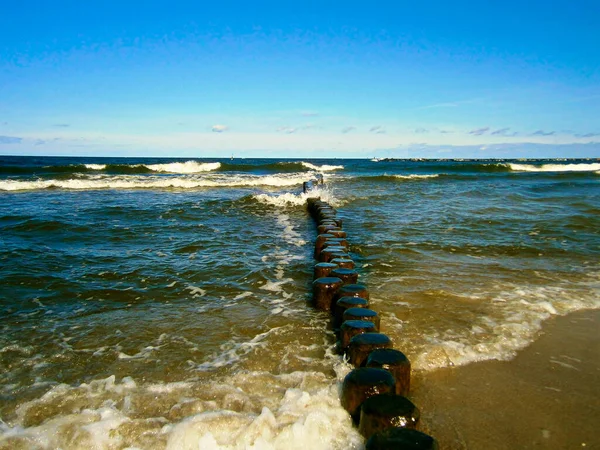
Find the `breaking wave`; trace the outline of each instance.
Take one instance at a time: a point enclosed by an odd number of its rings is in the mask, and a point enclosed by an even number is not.
[[[213,163],[201,163],[192,160],[181,163],[177,162],[162,164],[146,165],[149,169],[155,172],[174,173],[180,173],[185,174],[207,172],[217,170],[221,167],[221,163],[217,162]]]
[[[440,175],[438,174],[425,174],[421,175],[417,174],[411,174],[409,175],[393,175],[393,177],[398,179],[413,180],[436,178]]]
[[[217,176],[209,178],[194,175],[182,176],[123,175],[115,176],[102,175],[65,179],[27,180],[0,180],[0,191],[24,191],[50,189],[54,188],[72,190],[124,189],[156,189],[167,188],[190,189],[208,187],[223,187],[268,186],[273,187],[300,186],[306,177],[300,173],[290,175],[280,175],[258,176],[253,175],[237,176]]]
[[[510,170],[521,172],[577,172],[600,171],[600,163],[593,163],[587,164],[583,163],[579,164],[544,164],[540,166],[528,164],[523,164],[509,163]]]
[[[341,165],[324,165],[320,166],[306,162],[301,162],[302,165],[307,168],[311,170],[322,172],[329,171],[341,170],[345,167]]]
[[[287,207],[291,206],[300,207],[305,207],[308,198],[316,196],[314,192],[307,193],[301,193],[295,194],[291,193],[277,194],[256,194],[251,197],[261,203],[279,207]],[[328,190],[323,189],[318,191],[318,196],[323,200],[336,207],[342,206],[345,202],[337,198]]]

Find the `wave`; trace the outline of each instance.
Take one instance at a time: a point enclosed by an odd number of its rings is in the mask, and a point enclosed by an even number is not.
[[[221,163],[217,162],[213,163],[200,163],[196,161],[190,160],[185,162],[175,162],[160,164],[110,164],[106,165],[96,164],[86,164],[85,167],[91,170],[102,170],[111,173],[135,174],[136,173],[162,173],[185,174],[190,174],[216,171],[221,167]]]
[[[78,385],[59,384],[37,385],[38,390],[46,393],[20,404],[11,423],[0,422],[0,448],[40,448],[39,442],[45,443],[44,448],[164,448],[168,450],[269,448],[273,450],[311,448],[360,448],[363,440],[339,403],[336,382],[319,372],[299,371],[274,375],[263,371],[249,371],[206,382],[196,381],[183,381],[147,383],[140,374],[119,378],[113,374],[105,378],[96,378]],[[336,370],[343,374],[350,370],[338,362]]]
[[[395,182],[402,181],[409,182],[424,181],[438,178],[446,180],[461,181],[475,180],[485,175],[480,172],[453,170],[446,172],[431,174],[396,174],[362,175],[358,176],[350,175],[341,175],[337,177],[338,181],[352,181],[358,178],[368,181],[379,182]],[[531,166],[531,170],[522,169],[521,172],[538,173],[545,178],[558,180],[580,178],[584,178],[588,177],[590,172],[596,175],[600,175],[600,171],[595,168],[595,164],[586,165],[591,166],[586,169],[580,166],[586,166],[580,164],[579,167],[565,168],[557,171],[553,169],[552,165],[545,166],[540,171],[540,166]],[[492,177],[495,172],[497,176],[508,177],[515,177],[519,176],[519,171],[515,170],[509,170],[507,165],[507,171],[492,171],[488,172]],[[428,171],[432,167],[427,167]]]
[[[96,172],[101,171],[116,174],[154,173],[169,173],[190,174],[216,171],[223,172],[253,172],[258,174],[273,173],[307,172],[314,171],[323,172],[344,169],[342,165],[324,165],[320,166],[305,162],[288,161],[276,162],[271,162],[264,164],[240,164],[229,162],[201,162],[193,160],[182,162],[173,162],[152,164],[146,163],[128,164],[110,163],[106,164],[92,163],[63,165],[26,167],[18,166],[8,166],[0,167],[0,173],[13,174],[60,173]]]
[[[195,173],[208,172],[217,170],[221,167],[221,163],[217,162],[213,163],[199,163],[196,161],[191,160],[182,163],[178,162],[163,164],[159,164],[145,165],[151,170],[155,172],[176,173]]]
[[[0,174],[11,175],[30,175],[54,173],[69,173],[86,172],[88,169],[85,164],[74,164],[72,165],[40,166],[18,166],[12,165],[0,166]]]
[[[16,166],[12,165],[0,166],[0,174],[15,175],[28,175],[62,173],[72,174],[77,173],[102,172],[117,174],[153,173],[179,173],[186,174],[208,172],[218,170],[221,166],[220,162],[204,163],[191,160],[184,162],[175,162],[160,164],[123,164],[113,163],[105,164],[93,163],[34,166]]]
[[[495,163],[474,163],[466,161],[453,161],[446,164],[435,165],[432,167],[426,166],[428,170],[437,169],[444,172],[475,173],[499,173],[510,172],[510,167],[508,163],[501,162]]]
[[[302,161],[280,161],[278,162],[272,162],[264,164],[240,164],[224,162],[221,165],[220,171],[249,172],[265,173],[266,172],[284,173],[291,172],[309,172],[313,171],[320,172],[325,172],[344,169],[344,166],[340,165],[318,165]]]
[[[591,172],[600,171],[600,163],[573,163],[561,164],[550,162],[539,164],[531,164],[503,161],[496,162],[464,161],[451,161],[429,161],[411,162],[410,166],[394,160],[393,164],[401,164],[400,167],[406,170],[413,169],[419,171],[450,174],[496,174],[520,172]]]
[[[45,220],[41,218],[32,218],[15,224],[4,229],[5,231],[9,230],[19,232],[45,232],[45,233],[57,231],[64,232],[75,232],[82,233],[90,230],[89,227],[82,224],[76,225],[70,223],[57,220]]]
[[[300,173],[290,176],[280,175],[258,176],[253,175],[239,176],[226,176],[207,178],[196,176],[154,176],[124,175],[116,176],[100,175],[82,178],[36,180],[32,181],[26,180],[0,180],[0,191],[19,191],[42,190],[55,188],[70,190],[128,189],[157,189],[166,188],[189,189],[208,187],[241,187],[264,186],[274,187],[301,186],[306,177]]]
[[[273,173],[309,172],[309,170],[299,162],[272,162],[264,164],[239,164],[228,162],[222,162],[219,171],[224,172],[253,172],[258,174]]]
[[[421,175],[417,174],[412,174],[408,175],[393,175],[394,178],[401,179],[413,180],[422,179],[436,178],[439,177],[439,174],[425,174]]]
[[[344,166],[340,165],[324,165],[320,166],[316,165],[306,162],[301,162],[302,166],[303,166],[310,169],[311,170],[322,172],[327,171],[331,171],[340,170],[344,169]]]
[[[301,193],[297,194],[289,193],[276,195],[266,194],[256,194],[252,196],[253,199],[261,203],[266,204],[280,208],[282,207],[295,206],[305,207],[308,198],[313,197],[315,193]],[[319,197],[333,206],[338,207],[346,203],[341,200],[336,198],[331,192],[325,189],[318,190]]]
[[[106,169],[107,165],[105,164],[84,164],[85,167],[90,170],[102,170]]]
[[[528,164],[523,164],[509,163],[510,170],[521,172],[589,172],[600,171],[600,163],[584,164],[546,164],[539,166]]]
[[[457,160],[428,160],[416,159],[406,160],[380,159],[374,158],[369,161],[378,163],[375,165],[370,165],[370,167],[377,167],[377,170],[406,171],[412,170],[433,173],[467,173],[471,174],[488,173],[502,173],[511,171],[507,162],[501,161],[489,161],[485,162],[481,161]]]
[[[258,201],[258,202],[278,207],[295,206],[305,206],[307,200],[310,196],[310,194],[306,193],[295,194],[291,193],[286,193],[280,195],[258,194],[252,196],[252,198]]]
[[[513,359],[519,351],[533,342],[541,330],[543,322],[552,316],[564,315],[584,309],[599,309],[600,303],[597,294],[597,274],[593,274],[588,285],[590,289],[564,289],[559,286],[529,287],[507,285],[505,290],[491,294],[490,303],[503,305],[487,314],[480,312],[469,328],[449,330],[428,336],[414,362],[414,368],[429,370],[447,366],[458,366],[492,359],[507,360]],[[481,295],[465,296],[475,301],[481,301]]]
[[[362,179],[373,181],[386,182],[398,182],[399,180],[406,181],[420,181],[424,180],[437,178],[443,176],[449,176],[446,174],[384,174],[382,175],[369,175],[359,177]],[[347,178],[340,178],[343,179],[355,180],[355,177],[351,177]],[[449,175],[452,177],[459,177],[461,176],[455,175]]]

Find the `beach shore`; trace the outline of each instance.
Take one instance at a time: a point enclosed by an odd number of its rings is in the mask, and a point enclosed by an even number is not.
[[[504,449],[600,449],[600,443],[600,350],[600,310],[586,310],[548,320],[545,324],[539,339],[523,350],[512,361],[489,361],[416,374],[412,398],[421,407],[423,428],[439,440],[441,449],[499,450]]]

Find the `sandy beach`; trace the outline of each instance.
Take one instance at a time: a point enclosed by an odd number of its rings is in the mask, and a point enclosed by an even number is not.
[[[539,339],[523,350],[511,361],[492,361],[416,374],[412,399],[422,408],[424,428],[438,439],[442,449],[498,450],[503,449],[600,449],[600,326],[600,310],[588,310],[550,319],[546,323]]]

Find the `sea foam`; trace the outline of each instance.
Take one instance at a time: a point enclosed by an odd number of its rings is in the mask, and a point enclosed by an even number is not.
[[[25,403],[18,409],[16,419],[10,424],[0,422],[0,448],[28,448],[40,446],[44,448],[143,448],[240,450],[245,449],[334,449],[361,448],[363,440],[340,404],[338,396],[338,382],[318,372],[298,372],[276,375],[265,372],[248,371],[222,379],[212,379],[207,382],[139,383],[129,376],[118,382],[114,375],[77,386],[57,385],[41,397]],[[42,423],[37,418],[38,410],[52,411]]]
[[[262,203],[271,205],[277,207],[305,207],[308,198],[315,197],[319,197],[333,206],[338,207],[344,204],[342,200],[335,197],[331,191],[327,189],[321,189],[316,192],[299,193],[295,194],[294,193],[274,194],[257,194],[253,195],[254,199]]]
[[[306,162],[301,162],[302,165],[307,168],[315,171],[322,172],[340,170],[344,169],[344,166],[340,165],[322,165],[320,166]]]
[[[567,289],[557,286],[535,287],[505,286],[503,290],[491,294],[487,301],[491,306],[486,312],[482,311],[479,316],[469,327],[460,328],[449,328],[443,331],[430,332],[423,329],[422,344],[414,361],[414,367],[423,370],[432,370],[440,367],[464,365],[475,362],[493,359],[502,360],[511,360],[517,352],[535,340],[541,329],[544,321],[553,315],[563,315],[576,311],[589,308],[596,309],[600,308],[599,286],[595,274],[591,274],[592,279],[588,285],[588,289]],[[462,296],[479,302],[483,301],[480,295]],[[391,324],[401,334],[405,333],[402,324]]]
[[[509,163],[509,167],[514,171],[529,172],[575,172],[600,171],[600,163],[583,164],[585,163],[577,164],[546,164],[539,166],[527,164],[521,164]]]
[[[230,187],[261,186],[284,187],[301,185],[305,177],[300,174],[259,176],[255,175],[216,176],[212,175],[209,177],[191,174],[183,176],[133,175],[96,175],[71,179],[51,179],[30,181],[20,180],[0,180],[0,190],[9,191],[25,191],[55,188],[70,190],[126,189],[162,189],[166,188],[189,189],[208,187]]]
[[[221,166],[221,163],[217,162],[213,163],[199,163],[196,161],[191,160],[184,162],[176,162],[164,164],[158,164],[146,165],[147,168],[156,172],[175,173],[179,173],[183,174],[207,172],[218,170]]]
[[[85,164],[85,167],[88,169],[92,170],[96,170],[100,171],[105,169],[107,165],[103,164]]]
[[[439,177],[439,174],[418,174],[402,175],[396,174],[398,175],[394,175],[394,178],[409,180],[415,180],[424,179],[435,178]]]

